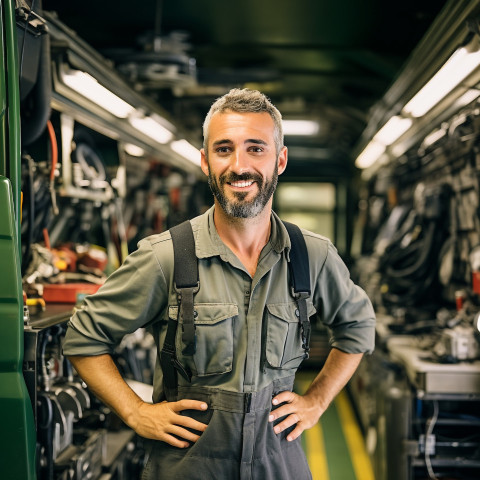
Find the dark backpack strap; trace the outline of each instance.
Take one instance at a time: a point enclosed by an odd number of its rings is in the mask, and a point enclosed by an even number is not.
[[[164,389],[168,400],[174,400],[177,392],[177,372],[181,374],[187,381],[191,381],[191,372],[185,369],[178,360],[176,355],[175,340],[178,323],[182,318],[183,333],[182,339],[186,346],[183,352],[186,355],[192,355],[195,351],[195,335],[193,299],[194,295],[199,289],[198,263],[195,253],[195,247],[193,234],[190,222],[187,221],[170,229],[174,252],[174,286],[178,299],[178,310],[177,321],[169,318],[166,335],[160,356],[160,361],[164,378]]]
[[[304,349],[306,358],[308,357],[311,331],[311,327],[307,307],[306,299],[310,297],[311,293],[308,252],[303,234],[297,225],[287,222],[283,222],[289,234],[291,245],[289,266],[292,282],[292,293],[297,302],[299,314],[299,322],[301,326],[302,336],[302,346]]]

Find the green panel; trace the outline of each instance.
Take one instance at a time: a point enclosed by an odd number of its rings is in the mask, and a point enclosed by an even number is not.
[[[22,373],[23,353],[23,305],[19,255],[17,244],[13,197],[10,183],[7,178],[0,176],[0,272],[0,335],[1,342],[0,355],[0,419],[1,431],[5,433],[0,436],[0,464],[2,480],[29,480],[35,478],[35,451],[36,439],[32,407]]]
[[[14,2],[0,0],[0,180],[0,368],[0,454],[0,476],[2,480],[35,480],[35,459],[36,435],[32,408],[22,371],[24,349],[23,306],[20,261],[20,235],[20,109],[17,54],[16,29],[13,7]]]

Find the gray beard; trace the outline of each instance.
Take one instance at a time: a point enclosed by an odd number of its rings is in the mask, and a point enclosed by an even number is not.
[[[237,218],[253,218],[261,213],[272,196],[276,188],[278,181],[278,163],[271,179],[264,182],[261,176],[256,174],[243,174],[239,175],[232,173],[221,175],[218,182],[209,170],[208,182],[210,189],[220,205],[227,215]],[[228,200],[224,193],[224,186],[227,182],[242,181],[247,181],[252,180],[258,184],[259,191],[255,197],[249,201],[244,201],[248,193],[240,192],[234,193],[235,201]]]

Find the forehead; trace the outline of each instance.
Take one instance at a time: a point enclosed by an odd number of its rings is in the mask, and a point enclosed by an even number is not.
[[[213,115],[210,123],[208,133],[209,143],[223,138],[234,141],[249,138],[260,138],[269,143],[274,141],[274,123],[272,118],[267,112],[257,113],[243,113],[226,111],[228,112],[218,112]]]

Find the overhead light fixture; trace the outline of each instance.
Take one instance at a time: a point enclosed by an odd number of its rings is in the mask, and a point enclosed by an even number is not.
[[[126,118],[136,109],[103,86],[93,77],[86,72],[75,70],[69,70],[61,74],[62,79],[65,84],[72,89],[112,114],[120,118]]]
[[[163,125],[160,123],[160,119],[157,120],[157,117],[154,113],[152,116],[142,117],[137,117],[133,116],[128,118],[132,126],[136,129],[148,136],[152,139],[161,144],[165,144],[171,141],[173,137],[173,133]]]
[[[480,65],[480,51],[477,45],[470,44],[455,51],[452,55],[442,67],[431,79],[404,107],[402,111],[415,117],[421,117],[426,113],[466,78],[476,68]]]
[[[422,148],[426,148],[432,145],[442,138],[446,135],[446,129],[440,128],[427,135],[422,143]]]
[[[125,152],[131,156],[136,157],[142,157],[146,154],[145,153],[144,149],[134,144],[128,143],[124,143],[124,148]]]
[[[478,89],[469,89],[460,97],[456,100],[455,105],[456,107],[460,108],[465,106],[469,104],[479,97],[480,95],[480,90]]]
[[[319,130],[319,126],[318,122],[313,121],[309,120],[282,120],[282,126],[284,135],[289,136],[312,136],[317,134]]]
[[[368,168],[384,154],[386,147],[392,144],[412,126],[412,119],[408,118],[403,118],[397,115],[390,118],[386,123],[374,136],[370,142],[360,154],[357,158],[355,163],[358,168]]]
[[[375,161],[379,159],[386,149],[385,145],[375,141],[371,141],[359,155],[356,160],[355,165],[359,168],[364,169],[370,167]]]
[[[403,118],[399,116],[392,116],[387,122],[375,135],[373,138],[373,140],[381,143],[386,146],[393,143],[411,127],[412,123],[412,119],[408,118]]]
[[[201,155],[200,151],[186,140],[182,139],[182,140],[173,141],[170,145],[173,151],[174,151],[196,165],[200,166],[201,162]]]

